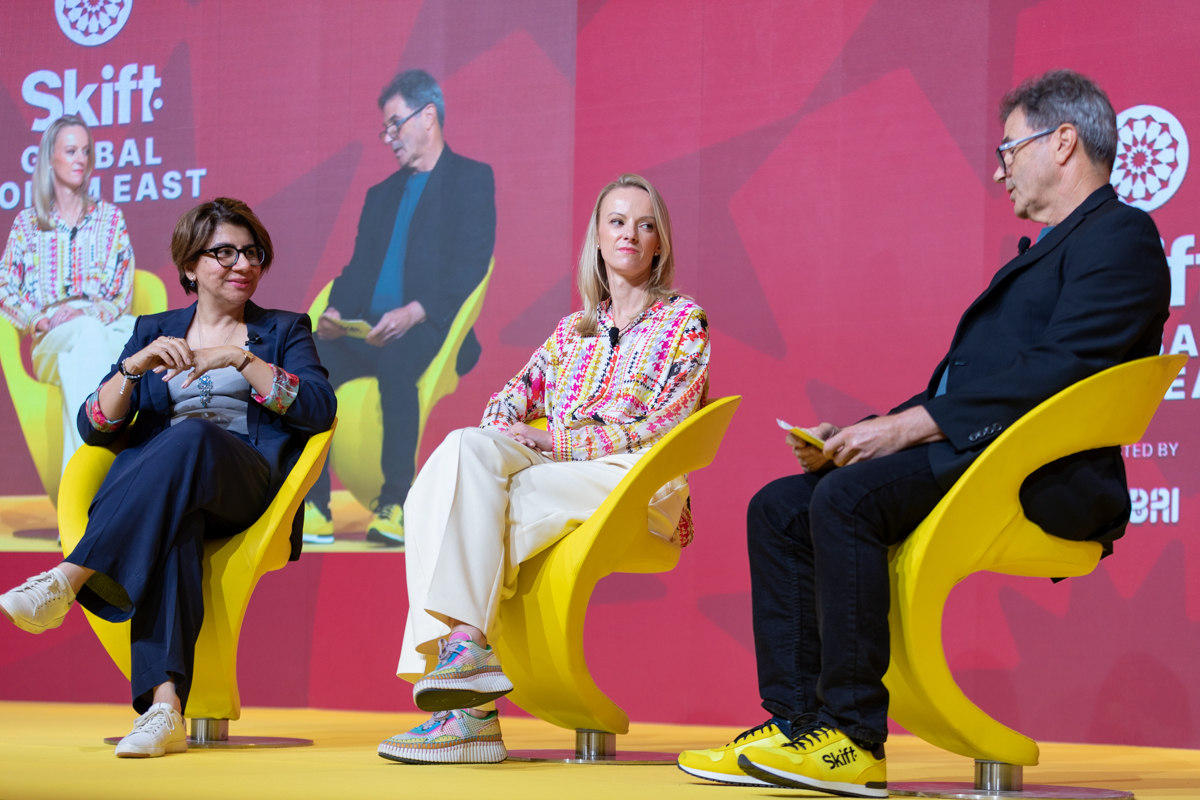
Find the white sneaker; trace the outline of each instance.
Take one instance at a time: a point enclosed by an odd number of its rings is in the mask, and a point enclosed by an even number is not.
[[[132,732],[121,740],[115,750],[116,757],[133,758],[159,757],[169,753],[182,753],[188,750],[185,722],[182,716],[168,703],[157,703],[136,720]]]
[[[64,574],[57,567],[31,578],[21,585],[0,596],[0,609],[9,620],[23,630],[37,634],[60,626],[75,599],[75,594]]]

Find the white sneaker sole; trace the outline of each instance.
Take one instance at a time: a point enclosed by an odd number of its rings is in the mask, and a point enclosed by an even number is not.
[[[430,712],[445,711],[476,707],[508,694],[514,688],[511,682],[503,672],[488,672],[466,678],[450,679],[423,679],[414,686],[414,702],[420,710]]]
[[[745,774],[738,776],[698,769],[677,762],[678,768],[687,774],[705,780],[729,785],[750,786],[777,786]]]
[[[862,784],[830,781],[825,781],[753,763],[744,755],[738,759],[739,767],[752,776],[771,781],[775,785],[791,788],[819,791],[843,796],[865,798],[888,798],[886,784],[879,789]]]
[[[379,745],[378,753],[382,758],[403,763],[421,764],[440,763],[498,763],[506,760],[507,752],[502,741],[468,741],[460,744],[438,748],[420,748],[395,745],[386,742]]]
[[[0,597],[0,610],[7,619],[17,627],[22,630],[35,634],[39,634],[46,631],[54,629],[62,625],[66,616],[66,612],[60,617],[47,623],[45,626],[38,626],[25,618],[17,615],[5,605],[2,595]],[[67,610],[69,613],[70,605]]]
[[[170,753],[184,753],[188,750],[187,740],[172,742],[158,748],[140,748],[132,746],[128,746],[122,749],[122,745],[118,745],[114,754],[119,758],[145,758],[160,757]]]

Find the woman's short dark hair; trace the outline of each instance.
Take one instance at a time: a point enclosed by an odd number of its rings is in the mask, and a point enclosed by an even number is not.
[[[1003,98],[1000,105],[1000,119],[1003,124],[1015,109],[1022,108],[1028,126],[1033,130],[1054,129],[1067,122],[1076,128],[1085,153],[1094,164],[1111,171],[1115,159],[1117,144],[1116,115],[1104,91],[1092,80],[1072,70],[1060,69],[1050,71],[1036,78],[1029,78]]]
[[[249,230],[256,244],[264,250],[262,269],[265,273],[273,261],[273,247],[269,233],[255,214],[243,201],[231,198],[220,197],[195,207],[183,214],[176,225],[172,239],[171,252],[172,259],[178,270],[180,282],[187,294],[194,291],[190,280],[186,274],[186,269],[193,267],[198,260],[201,251],[208,248],[218,226],[222,224],[237,226]]]

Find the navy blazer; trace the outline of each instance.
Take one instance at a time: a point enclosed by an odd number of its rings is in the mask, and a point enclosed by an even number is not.
[[[330,429],[336,414],[336,397],[325,368],[320,364],[307,315],[281,310],[264,309],[247,301],[245,313],[250,353],[268,363],[277,365],[300,379],[298,394],[284,415],[277,414],[250,400],[247,410],[247,430],[250,441],[265,457],[271,469],[268,503],[275,495],[298,459],[310,435]],[[126,421],[137,415],[137,422],[130,430],[127,448],[117,458],[133,458],[140,447],[170,426],[171,408],[168,385],[154,373],[148,373],[145,378],[132,384],[131,406]],[[123,361],[161,336],[185,337],[196,310],[194,302],[190,307],[138,317],[130,340],[104,380],[109,380]],[[86,444],[103,446],[111,444],[123,434],[126,426],[110,432],[96,431],[87,415],[85,406],[78,411],[77,426]],[[303,514],[297,513],[293,522],[290,560],[298,559],[302,547]]]
[[[403,302],[419,301],[427,313],[425,324],[432,327],[439,341],[444,339],[462,304],[485,276],[494,249],[496,228],[495,187],[491,166],[456,154],[446,145],[429,177],[413,215],[407,241],[403,281]],[[403,168],[368,190],[360,217],[352,257],[331,288],[329,306],[337,309],[344,319],[369,318],[369,307],[390,241],[403,192],[412,170]]]
[[[1121,203],[1110,185],[1097,189],[1039,242],[1001,268],[961,318],[947,354],[934,371],[925,390],[892,412],[922,404],[948,438],[929,447],[931,468],[942,487],[948,489],[993,439],[1040,403],[1073,384],[1117,364],[1159,354],[1169,309],[1170,275],[1157,229],[1149,214]],[[1121,453],[1115,446],[1073,455],[1037,470],[1022,486],[1021,499],[1026,515],[1049,533],[1076,540],[1090,539],[1108,543],[1122,535],[1129,517],[1130,503]],[[935,396],[943,371],[949,368],[947,394]]]

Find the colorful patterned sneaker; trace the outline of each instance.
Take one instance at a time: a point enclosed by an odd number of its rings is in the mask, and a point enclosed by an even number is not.
[[[304,544],[323,545],[331,544],[335,542],[333,521],[314,502],[305,502],[304,507],[303,530],[303,540]]]
[[[765,722],[742,733],[725,746],[711,749],[684,751],[680,753],[677,763],[681,771],[698,778],[726,784],[760,786],[770,786],[775,785],[746,774],[738,765],[737,757],[750,746],[779,747],[790,740],[774,718]]]
[[[168,703],[157,703],[136,720],[132,732],[121,740],[115,750],[115,756],[123,758],[137,758],[160,757],[168,753],[182,753],[188,750],[185,723],[181,715]]]
[[[404,518],[402,506],[396,503],[389,503],[378,508],[367,529],[366,536],[366,541],[392,546],[400,546],[404,544]]]
[[[21,585],[0,596],[0,609],[6,618],[23,630],[37,634],[60,626],[75,599],[75,594],[64,574],[56,567],[31,578]]]
[[[453,633],[450,638],[439,640],[439,658],[437,666],[414,685],[414,702],[422,711],[443,711],[475,707],[494,700],[512,691],[513,685],[503,672],[496,655],[491,647],[481,647],[464,633]]]
[[[431,719],[407,732],[391,737],[380,744],[377,754],[386,759],[407,763],[499,763],[508,756],[503,741],[497,712],[493,711],[481,719],[464,710],[436,712]]]
[[[865,750],[839,730],[822,726],[795,736],[791,742],[779,747],[749,747],[738,756],[738,764],[749,775],[780,786],[823,792],[850,797],[887,798],[886,761],[882,744],[873,752]]]

